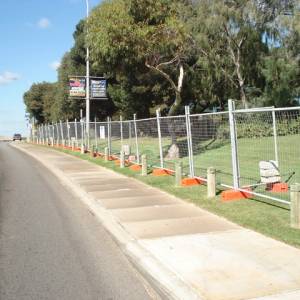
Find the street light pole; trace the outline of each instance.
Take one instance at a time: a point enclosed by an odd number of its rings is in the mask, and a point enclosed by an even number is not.
[[[89,49],[87,45],[86,50],[86,131],[88,147],[89,147],[89,131],[90,115],[90,79],[89,60]],[[86,0],[86,6],[87,12],[86,10],[87,15],[87,19],[88,21],[89,13],[89,2],[90,1]],[[86,31],[88,34],[88,29],[86,24]]]

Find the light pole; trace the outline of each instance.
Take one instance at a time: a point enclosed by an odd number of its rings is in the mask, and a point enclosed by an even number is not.
[[[87,45],[86,50],[86,131],[88,147],[89,147],[89,132],[90,114],[90,79],[89,60],[89,49]],[[86,0],[86,9],[87,19],[88,21],[89,13],[89,2],[90,1]],[[86,33],[88,33],[87,22],[86,24]]]

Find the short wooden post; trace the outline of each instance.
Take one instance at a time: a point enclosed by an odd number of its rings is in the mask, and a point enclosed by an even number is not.
[[[95,147],[94,145],[91,146],[90,155],[92,157],[94,157]]]
[[[107,147],[105,147],[104,152],[104,157],[105,161],[108,161],[109,159],[109,148]]]
[[[300,229],[300,184],[298,183],[294,183],[296,184],[291,185],[291,193],[290,191],[291,199],[290,213],[291,219],[291,227],[296,229]]]
[[[120,168],[124,168],[125,166],[125,153],[122,149],[120,152]]]
[[[207,198],[212,198],[216,197],[216,169],[212,167],[209,167],[207,170]]]
[[[85,146],[82,142],[81,147],[81,154],[84,154],[85,152]]]
[[[72,151],[76,150],[75,149],[75,141],[73,140],[71,140]]]
[[[142,170],[141,175],[143,176],[147,176],[148,174],[147,162],[147,158],[145,154],[141,156]]]
[[[175,186],[179,187],[181,186],[182,178],[182,162],[176,162],[175,165]]]

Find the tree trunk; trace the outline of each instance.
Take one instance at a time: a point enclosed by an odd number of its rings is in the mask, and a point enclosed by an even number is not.
[[[169,118],[168,123],[168,129],[171,139],[171,145],[168,151],[168,153],[166,157],[168,159],[178,159],[179,157],[179,148],[177,144],[176,126],[174,118]],[[171,117],[177,114],[178,110],[180,107],[182,99],[181,96],[180,92],[176,91],[176,97],[174,102],[169,111],[168,116]]]
[[[146,60],[145,64],[148,68],[161,74],[171,85],[175,92],[175,100],[170,109],[168,115],[170,117],[176,115],[181,105],[182,100],[181,96],[181,92],[183,84],[184,75],[184,68],[181,62],[179,60],[179,73],[177,85],[168,74],[161,70],[160,67],[174,63],[178,58],[171,59],[171,61],[154,66],[150,65]],[[171,145],[168,151],[166,158],[169,159],[175,159],[179,158],[179,148],[177,144],[176,128],[175,121],[172,117],[168,121],[168,129],[171,139]]]
[[[240,94],[241,100],[244,108],[247,109],[248,107],[248,102],[246,96],[244,82],[244,80],[241,73],[240,66],[239,57],[237,62],[236,60],[235,66],[236,64],[236,70],[239,84]]]

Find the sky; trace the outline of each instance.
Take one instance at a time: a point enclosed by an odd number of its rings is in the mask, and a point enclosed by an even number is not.
[[[1,34],[0,49],[0,136],[10,136],[17,132],[27,136],[27,124],[25,116],[26,111],[23,101],[23,95],[30,87],[33,83],[45,81],[54,82],[57,78],[57,68],[64,53],[72,47],[73,43],[73,37],[72,35],[79,20],[86,16],[86,0],[0,0],[0,30]],[[102,0],[88,0],[91,8],[100,3]]]

